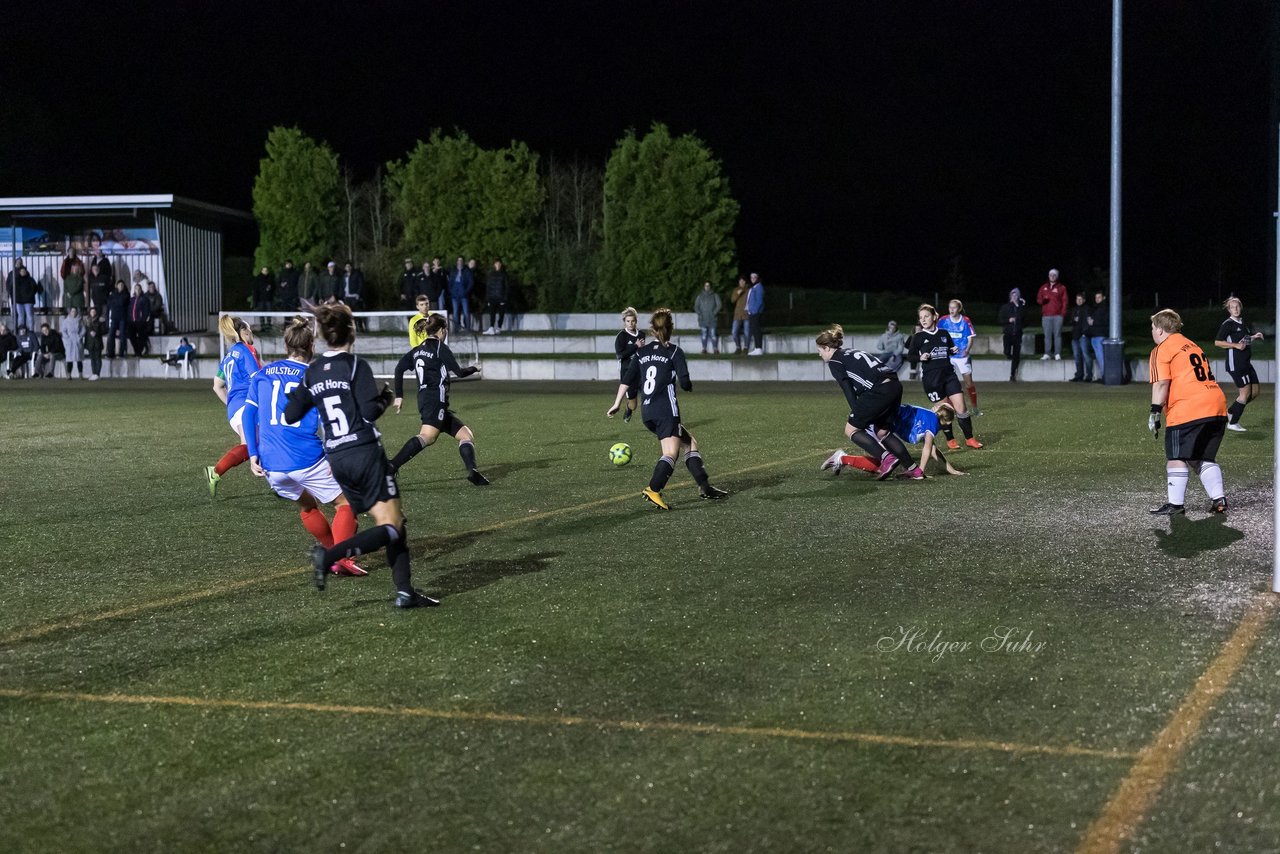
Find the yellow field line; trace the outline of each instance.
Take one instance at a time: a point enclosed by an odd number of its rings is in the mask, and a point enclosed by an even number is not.
[[[288,569],[220,585],[216,587],[141,603],[105,612],[60,620],[16,631],[0,638],[0,646],[31,640],[61,630],[74,630],[99,622],[131,616],[167,607],[185,604],[264,584],[290,576],[302,577],[302,569]],[[513,526],[542,520],[556,515],[589,509],[630,499],[639,500],[639,490],[624,494],[526,515],[435,538],[446,541],[498,530]],[[784,464],[798,462],[814,455],[808,454],[801,457],[772,461],[744,468],[724,476],[730,478]],[[669,488],[678,489],[692,484],[682,482]]]
[[[1139,826],[1154,803],[1164,783],[1184,751],[1194,739],[1217,700],[1224,692],[1261,635],[1280,598],[1272,592],[1262,592],[1251,604],[1235,631],[1203,673],[1170,720],[1153,741],[1141,750],[1136,763],[1116,790],[1100,815],[1089,828],[1077,850],[1083,854],[1101,854],[1120,851]]]
[[[0,689],[0,698],[29,700],[138,705],[157,705],[266,711],[283,711],[410,718],[425,718],[449,721],[503,723],[557,727],[580,727],[639,732],[657,731],[690,734],[804,740],[970,751],[981,750],[1007,753],[1115,759],[1134,759],[1135,753],[1074,746],[1034,745],[986,740],[960,739],[930,739],[846,731],[801,730],[792,728],[739,726],[670,721],[637,721],[597,719],[578,716],[528,715],[510,713],[436,709],[417,707],[390,707],[204,698],[183,696],[159,696]]]

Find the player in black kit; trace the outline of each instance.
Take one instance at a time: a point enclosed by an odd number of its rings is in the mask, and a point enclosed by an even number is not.
[[[409,439],[388,465],[393,475],[420,451],[433,444],[443,431],[458,440],[458,450],[468,474],[467,479],[476,486],[486,486],[490,482],[477,470],[473,433],[448,406],[449,373],[465,378],[481,371],[478,366],[460,367],[445,340],[447,336],[447,320],[438,314],[419,319],[414,326],[415,332],[424,339],[420,345],[410,350],[398,363],[395,370],[393,406],[399,414],[403,400],[403,376],[406,371],[413,370],[418,382],[418,407],[422,424],[419,434]]]
[[[398,609],[438,605],[439,601],[419,592],[412,587],[407,533],[394,474],[389,472],[379,433],[373,424],[392,400],[392,391],[384,385],[379,392],[369,365],[350,352],[355,340],[355,324],[350,309],[341,302],[314,308],[320,331],[330,349],[313,360],[303,377],[303,383],[292,391],[284,415],[287,422],[296,424],[312,408],[318,409],[324,435],[323,446],[333,474],[355,513],[369,512],[377,525],[329,548],[317,544],[311,552],[315,585],[324,590],[329,567],[339,560],[385,548],[397,593],[394,603]]]
[[[979,449],[984,446],[974,437],[970,413],[966,407],[961,385],[950,358],[957,353],[957,348],[946,330],[937,327],[938,313],[932,305],[922,304],[918,309],[920,331],[916,332],[908,347],[909,353],[920,360],[923,390],[932,405],[946,400],[956,412],[956,418],[966,439],[965,444],[970,448]],[[951,426],[945,426],[944,430],[949,450],[959,449]]]
[[[629,365],[639,346],[645,343],[644,331],[637,331],[638,317],[636,309],[628,306],[622,313],[623,330],[619,332],[615,339],[615,352],[620,362],[620,382],[624,381]],[[637,406],[638,389],[632,387],[626,394],[627,403],[623,418],[624,422],[629,422],[633,413]]]
[[[863,351],[843,348],[843,330],[839,324],[819,333],[816,339],[818,355],[824,360],[844,393],[850,409],[845,431],[847,437],[875,459],[877,477],[883,481],[900,465],[904,466],[907,474],[913,479],[923,480],[925,475],[912,458],[904,443],[892,431],[901,401],[903,389],[895,371]],[[877,426],[886,431],[882,441],[876,439]]]
[[[1230,314],[1220,327],[1214,342],[1217,347],[1226,349],[1226,368],[1237,386],[1237,398],[1228,409],[1228,423],[1226,429],[1236,432],[1246,432],[1239,422],[1246,405],[1258,396],[1260,389],[1258,374],[1251,362],[1251,343],[1264,337],[1262,332],[1255,332],[1242,316],[1243,304],[1239,298],[1231,296],[1222,305]]]
[[[652,314],[651,325],[655,340],[638,348],[619,386],[615,401],[605,414],[611,418],[619,409],[630,389],[641,389],[642,416],[644,425],[660,439],[663,455],[656,465],[648,487],[643,490],[642,497],[662,510],[670,510],[661,493],[674,470],[676,461],[683,449],[687,468],[699,487],[701,499],[717,500],[727,497],[728,493],[711,485],[694,437],[682,425],[677,400],[676,385],[687,392],[693,388],[683,350],[669,342],[674,328],[671,309],[659,308]]]

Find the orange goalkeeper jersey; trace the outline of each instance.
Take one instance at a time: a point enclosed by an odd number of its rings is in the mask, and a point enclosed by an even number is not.
[[[1169,427],[1211,417],[1226,417],[1226,404],[1225,397],[1212,372],[1209,361],[1200,347],[1180,333],[1173,333],[1153,349],[1150,356],[1150,381],[1154,383],[1166,380],[1170,382],[1166,408],[1166,423]]]

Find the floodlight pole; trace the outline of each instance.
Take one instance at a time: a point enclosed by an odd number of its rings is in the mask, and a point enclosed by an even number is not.
[[[1280,434],[1273,430],[1273,592],[1280,593]],[[1277,212],[1272,214],[1276,222],[1276,269],[1275,276],[1276,326],[1273,335],[1273,344],[1278,342],[1276,335],[1280,333],[1280,178],[1277,180]],[[1280,388],[1280,383],[1276,382],[1276,368],[1280,366],[1280,346],[1277,346],[1273,362],[1272,378],[1273,382],[1273,425],[1280,425],[1280,398],[1275,394],[1275,390]],[[1278,147],[1276,163],[1280,164],[1280,147]]]
[[[1121,385],[1124,381],[1123,361],[1124,351],[1121,328],[1121,160],[1122,0],[1113,0],[1111,84],[1110,190],[1110,238],[1109,337],[1103,343],[1103,378],[1106,385]]]

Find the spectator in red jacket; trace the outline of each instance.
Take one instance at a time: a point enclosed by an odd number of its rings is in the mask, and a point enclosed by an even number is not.
[[[1048,271],[1048,281],[1041,286],[1038,292],[1037,301],[1042,308],[1042,323],[1045,339],[1045,352],[1041,360],[1048,360],[1051,356],[1056,361],[1061,361],[1061,335],[1063,320],[1067,310],[1067,292],[1064,286],[1058,281],[1059,273],[1055,268]]]

